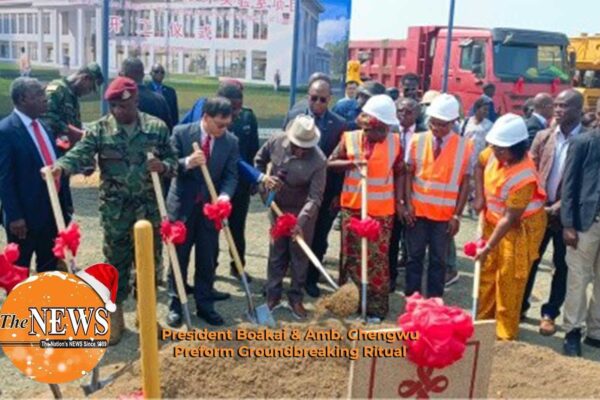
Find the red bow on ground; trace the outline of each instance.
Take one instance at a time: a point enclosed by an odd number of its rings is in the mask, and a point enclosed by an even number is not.
[[[173,243],[174,245],[178,245],[182,244],[186,241],[187,233],[187,229],[184,223],[180,221],[171,222],[165,219],[161,224],[160,232],[162,239],[164,243]]]
[[[449,366],[463,357],[467,341],[474,333],[473,322],[470,315],[460,308],[446,306],[441,298],[424,299],[416,292],[407,299],[406,312],[398,318],[397,322],[402,330],[407,331],[417,332],[419,336],[417,340],[405,342],[408,352],[408,358],[416,364],[423,367],[442,368]]]
[[[352,217],[348,225],[349,230],[353,232],[357,235],[362,238],[366,238],[371,241],[376,241],[380,235],[381,229],[381,224],[376,220],[370,217],[363,220],[357,219],[359,218]]]
[[[477,254],[477,250],[483,248],[487,245],[487,241],[483,239],[480,239],[474,242],[473,241],[469,242],[464,245],[464,252],[466,256],[471,257],[475,257]]]
[[[11,243],[6,246],[3,254],[0,254],[0,286],[6,290],[7,294],[18,284],[26,279],[29,275],[29,269],[27,268],[18,266],[14,264],[20,255],[19,247],[16,243]]]
[[[232,206],[230,201],[222,199],[223,200],[218,200],[215,204],[205,203],[203,210],[204,214],[209,220],[213,221],[217,230],[220,231],[223,226],[223,221],[229,217],[232,210]]]
[[[67,228],[59,232],[57,237],[55,240],[55,245],[53,248],[53,252],[56,257],[62,260],[66,259],[65,258],[65,250],[69,249],[71,253],[75,258],[80,242],[81,236],[79,227],[76,222],[72,222]]]
[[[284,237],[291,237],[293,232],[294,227],[297,225],[297,217],[290,213],[285,213],[277,218],[274,225],[271,228],[270,233],[272,240],[277,240]]]

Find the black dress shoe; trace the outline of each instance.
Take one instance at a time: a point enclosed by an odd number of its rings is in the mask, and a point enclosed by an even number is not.
[[[186,284],[183,286],[185,286],[185,290],[186,294],[193,294],[194,292],[194,287],[190,285]]]
[[[197,316],[205,321],[209,324],[215,326],[220,326],[224,324],[225,322],[223,318],[215,310],[211,310],[203,309],[199,308],[197,311]]]
[[[237,270],[238,269],[231,269],[230,271],[230,275],[235,278],[239,280],[241,280],[240,276]],[[253,279],[247,272],[245,272],[246,278],[248,283],[251,283]]]
[[[215,301],[221,301],[229,299],[232,296],[228,293],[226,293],[218,291],[214,289],[213,290],[211,293],[211,299]]]
[[[600,348],[600,339],[597,339],[586,336],[586,337],[583,342],[585,344],[592,347],[599,348]]]
[[[565,336],[565,340],[563,344],[563,351],[566,356],[575,357],[582,357],[581,344],[581,329],[575,329],[568,332]]]
[[[182,324],[182,316],[181,314],[171,310],[168,314],[166,320],[167,325],[171,327],[176,328],[180,327]]]
[[[314,298],[316,298],[320,297],[320,290],[316,283],[307,283],[305,286],[305,290],[308,295]]]

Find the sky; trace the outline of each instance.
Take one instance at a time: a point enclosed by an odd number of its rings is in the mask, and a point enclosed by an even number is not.
[[[327,43],[333,43],[346,38],[348,26],[348,5],[351,0],[321,0],[321,4],[325,7],[325,11],[319,15],[320,20],[318,28],[318,46],[322,47]]]
[[[569,36],[578,35],[583,32],[600,34],[600,0],[456,0],[455,25],[492,28],[496,27],[519,28],[563,32]],[[407,27],[417,25],[447,25],[450,0],[352,0],[352,10],[350,34],[351,40],[370,39],[406,39]]]

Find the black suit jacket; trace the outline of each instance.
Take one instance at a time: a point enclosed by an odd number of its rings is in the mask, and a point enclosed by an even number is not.
[[[567,154],[562,181],[561,204],[561,220],[564,227],[569,228],[574,228],[578,231],[583,232],[587,231],[593,223],[598,211],[598,207],[600,200],[600,130],[596,129],[579,135],[572,139]]]
[[[48,224],[55,224],[46,184],[41,175],[40,171],[44,164],[36,146],[18,115],[14,112],[0,121],[0,199],[2,203],[2,217],[4,225],[8,228],[10,223],[23,218],[27,225],[28,230],[40,229]],[[60,183],[59,198],[63,213],[68,222],[73,211],[71,195],[68,182],[68,178],[63,176]],[[56,155],[61,156],[55,144],[55,136],[46,124],[41,123],[48,134]]]
[[[167,103],[167,102],[163,96],[153,91],[148,87],[144,85],[138,85],[138,90],[139,100],[138,109],[143,112],[161,119],[168,126],[170,133],[172,130],[174,125],[171,119],[171,112]]]
[[[528,139],[530,148],[538,132],[547,128],[536,116],[532,115],[530,117],[525,120],[528,132]]]
[[[160,91],[156,91],[154,87],[152,82],[148,83],[148,88],[149,88],[156,93],[161,94],[164,98],[169,108],[170,114],[170,119],[173,126],[177,125],[179,122],[179,114],[178,105],[177,94],[174,88],[165,85],[161,85]]]
[[[170,219],[186,221],[189,217],[194,207],[200,207],[196,202],[198,195],[204,201],[209,201],[210,197],[207,186],[204,181],[200,168],[186,169],[185,160],[193,151],[193,142],[200,143],[201,134],[200,123],[196,122],[175,127],[171,140],[178,158],[178,173],[176,178],[172,181],[167,198],[167,209]],[[237,164],[239,157],[238,139],[229,131],[221,137],[215,140],[208,164],[209,171],[218,195],[226,194],[232,199],[238,182],[238,169]]]

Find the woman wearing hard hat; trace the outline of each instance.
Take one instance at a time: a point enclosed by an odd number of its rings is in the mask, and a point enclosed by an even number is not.
[[[404,170],[403,158],[398,135],[391,134],[390,127],[399,124],[394,103],[388,95],[375,95],[368,100],[358,118],[359,125],[362,129],[344,133],[340,143],[331,156],[328,164],[330,169],[345,172],[344,186],[341,197],[342,219],[342,251],[340,277],[340,283],[344,283],[349,277],[357,284],[361,284],[361,238],[348,227],[352,217],[361,219],[361,180],[360,167],[367,165],[368,190],[367,215],[380,223],[381,229],[377,239],[368,241],[368,269],[367,314],[372,322],[385,318],[388,312],[389,275],[388,258],[388,250],[394,216],[401,197],[401,184],[400,180]]]
[[[508,114],[499,118],[487,135],[486,140],[491,146],[482,152],[475,169],[476,191],[475,209],[484,211],[483,237],[488,243],[476,254],[476,259],[482,263],[477,319],[497,319],[497,338],[503,340],[516,340],[518,333],[522,299],[532,263],[537,259],[539,246],[543,238],[546,224],[546,214],[544,210],[546,195],[538,177],[535,166],[528,154],[528,137],[527,128],[522,118],[514,114]]]

